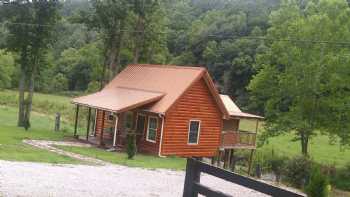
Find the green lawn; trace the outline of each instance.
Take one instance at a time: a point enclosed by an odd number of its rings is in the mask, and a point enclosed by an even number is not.
[[[344,166],[345,164],[350,163],[350,148],[345,149],[341,149],[341,147],[337,144],[331,145],[327,136],[322,135],[318,135],[311,140],[309,146],[309,153],[312,159],[323,164],[332,165],[334,164],[335,166],[340,167]],[[301,154],[301,148],[299,142],[293,142],[290,140],[293,136],[291,134],[280,136],[269,139],[269,143],[265,145],[258,150],[265,151],[270,151],[274,150],[274,152],[282,155],[293,156]]]
[[[53,132],[54,121],[53,121],[52,117],[40,114],[34,112],[32,116],[32,127],[27,131],[21,128],[16,127],[17,113],[17,109],[13,107],[0,106],[0,159],[4,160],[19,161],[45,162],[52,163],[80,163],[84,164],[84,162],[78,161],[69,157],[63,156],[33,147],[22,143],[22,139],[62,140],[68,136],[72,136],[71,130],[68,132]],[[162,168],[178,170],[184,170],[186,161],[185,159],[172,157],[166,158],[161,158],[154,156],[143,155],[139,154],[132,160],[128,160],[125,153],[108,152],[104,150],[96,148],[63,147],[62,147],[61,148],[63,149],[104,160],[113,163],[127,166],[148,168],[151,169]]]
[[[337,167],[341,167],[350,162],[350,146],[345,149],[340,147],[339,144],[330,144],[328,136],[322,135],[318,135],[311,140],[309,146],[309,154],[314,160],[323,164],[336,165]],[[274,137],[269,139],[268,143],[262,147],[257,149],[258,152],[272,152],[272,150],[277,154],[285,155],[289,156],[293,156],[301,154],[301,148],[299,142],[292,142],[293,134],[287,134],[280,136]],[[240,127],[244,130],[255,130],[255,122],[251,121],[241,121]],[[258,128],[260,132],[264,132],[262,126]]]
[[[52,133],[54,114],[58,112],[62,113],[66,121],[63,122],[62,129],[67,132],[71,132],[73,129],[71,125],[74,115],[74,106],[70,102],[70,98],[68,97],[37,93],[34,95],[33,110],[41,113],[33,113],[32,120],[32,127],[31,131],[23,134],[22,129],[15,127],[17,118],[16,114],[17,104],[17,92],[10,90],[0,90],[0,105],[13,106],[11,107],[1,107],[0,110],[0,143],[4,144],[4,141],[15,141],[26,137],[33,138],[58,139],[63,137],[63,133],[56,134]],[[310,155],[318,162],[328,164],[335,164],[338,166],[342,166],[350,161],[350,149],[341,150],[338,144],[333,145],[329,144],[327,136],[319,135],[312,139],[310,145]],[[258,149],[258,151],[270,151],[274,148],[274,152],[290,156],[300,154],[300,148],[299,143],[290,141],[293,136],[289,135],[275,137],[269,140],[269,143]],[[241,121],[240,129],[255,131],[255,122],[249,121]],[[82,109],[80,115],[80,128],[78,132],[85,135],[85,129],[83,128],[86,124],[84,110],[86,109]],[[3,158],[6,153],[10,157],[15,157],[15,155],[1,151],[0,154],[0,158]],[[260,132],[262,132],[262,124],[260,124]],[[10,137],[9,132],[12,132],[13,137]],[[4,150],[4,145],[3,145],[0,150]]]
[[[33,112],[32,119],[32,128],[27,131],[21,128],[16,127],[17,113],[16,109],[12,107],[8,107],[0,106],[0,159],[4,160],[19,161],[45,162],[52,163],[76,163],[80,162],[69,157],[58,155],[45,150],[38,149],[28,145],[22,143],[22,139],[34,139],[57,140],[62,140],[65,134],[61,132],[57,133],[53,132],[51,128],[53,127],[53,121],[48,118],[48,117],[34,113]]]
[[[127,154],[118,152],[108,152],[104,150],[97,148],[85,148],[81,147],[61,146],[55,146],[62,149],[68,151],[95,158],[116,164],[123,165],[131,167],[140,167],[150,169],[157,169],[161,168],[166,169],[180,170],[184,170],[186,165],[186,161],[184,158],[172,157],[161,158],[156,156],[138,154],[132,159],[127,159]]]
[[[49,94],[35,93],[33,99],[33,110],[42,114],[48,115],[52,118],[57,112],[61,113],[62,119],[65,122],[72,124],[75,116],[75,110],[74,105],[71,104],[71,98],[66,96],[62,96],[54,95]],[[17,108],[18,104],[18,92],[11,90],[0,90],[0,105],[9,106]],[[82,109],[80,113],[80,119],[84,119],[86,114],[86,109]],[[84,124],[84,121],[80,121]]]

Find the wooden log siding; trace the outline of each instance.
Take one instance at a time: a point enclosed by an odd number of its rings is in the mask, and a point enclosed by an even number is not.
[[[102,115],[103,111],[101,110],[97,110],[97,117],[95,131],[96,129],[96,136],[99,137],[101,133],[102,125]],[[114,120],[110,120],[108,119],[109,115],[109,112],[105,112],[105,118],[104,116],[105,121],[104,124],[104,128],[108,128],[113,127],[114,129],[115,122]],[[106,140],[113,140],[113,136],[114,130],[111,132],[104,131],[103,134],[103,139]]]
[[[163,119],[159,118],[158,114],[148,113],[144,113],[142,114],[146,115],[146,124],[145,129],[142,136],[142,140],[140,140],[138,145],[138,150],[143,153],[145,153],[158,154],[160,141],[161,132],[162,120]],[[157,128],[156,137],[156,141],[155,143],[147,141],[147,136],[148,122],[149,116],[157,118],[158,125]]]
[[[146,112],[142,112],[143,116],[144,114],[146,118],[145,128],[142,135],[142,138],[137,145],[138,151],[143,153],[158,154],[161,132],[162,120],[157,114]],[[156,136],[156,143],[150,142],[146,140],[147,133],[148,119],[149,116],[156,117],[158,120],[158,126]],[[118,123],[117,144],[117,146],[125,147],[126,143],[126,135],[124,125],[125,127],[125,122],[124,112],[119,115]],[[97,112],[96,129],[96,136],[99,138],[101,132],[102,122],[102,110],[98,110]],[[114,119],[113,121],[108,120],[108,112],[106,112],[105,117],[104,128],[114,127],[115,125]],[[114,129],[113,132],[103,132],[103,139],[106,140],[113,140]],[[137,112],[136,111],[134,112],[135,116],[134,118],[135,123],[134,123],[136,127],[136,116]]]
[[[222,125],[222,115],[213,97],[208,88],[203,78],[193,84],[169,110],[166,114],[163,136],[161,154],[164,155],[193,156],[197,157],[214,156],[219,146],[220,140],[220,136]],[[188,145],[188,133],[189,121],[192,119],[201,121],[199,139],[199,143],[196,145]]]

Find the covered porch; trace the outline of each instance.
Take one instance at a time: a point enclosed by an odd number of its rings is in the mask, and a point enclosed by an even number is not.
[[[147,143],[157,144],[150,141],[156,142],[156,128],[161,128],[157,125],[163,122],[161,115],[154,112],[147,111],[147,105],[159,100],[163,95],[162,93],[131,89],[118,87],[104,90],[96,93],[74,99],[72,103],[76,105],[74,135],[77,138],[99,146],[100,147],[118,149],[122,149],[126,143],[128,133],[136,136],[136,143],[139,151],[143,152],[143,151],[147,152]],[[78,136],[78,126],[79,112],[81,108],[87,108],[88,112],[87,114],[86,133],[85,135]],[[95,119],[91,120],[93,112]],[[150,134],[147,133],[151,130]]]

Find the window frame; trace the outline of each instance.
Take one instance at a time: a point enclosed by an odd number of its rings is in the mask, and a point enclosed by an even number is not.
[[[136,125],[135,130],[136,134],[138,131],[137,131],[139,116],[141,116],[145,118],[145,123],[144,121],[143,129],[142,133],[139,134],[142,134],[143,137],[144,133],[144,132],[146,128],[147,115],[141,113],[137,113],[136,120]],[[147,126],[148,128],[148,125]]]
[[[188,129],[188,135],[187,144],[190,145],[197,145],[199,144],[199,140],[201,128],[201,120],[195,119],[191,119],[189,120]],[[194,143],[190,142],[190,136],[191,122],[197,122],[199,123],[198,127],[197,138],[196,143]]]
[[[154,116],[148,116],[147,127],[146,141],[154,143],[156,143],[157,134],[158,126],[158,117]],[[154,139],[149,139],[150,123],[151,118],[152,118],[156,119],[156,123],[155,134],[155,139],[153,140]]]

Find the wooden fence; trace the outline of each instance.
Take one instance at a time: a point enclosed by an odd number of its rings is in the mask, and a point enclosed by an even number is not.
[[[191,158],[187,159],[186,174],[184,186],[183,197],[196,197],[200,194],[211,197],[230,197],[231,195],[226,194],[220,191],[217,191],[206,186],[200,183],[200,176],[201,172],[203,172],[225,180],[257,191],[271,196],[286,197],[305,197],[305,195],[300,194],[289,191],[266,183],[258,181],[254,179],[247,177],[225,170]],[[244,194],[241,195],[244,196]]]

